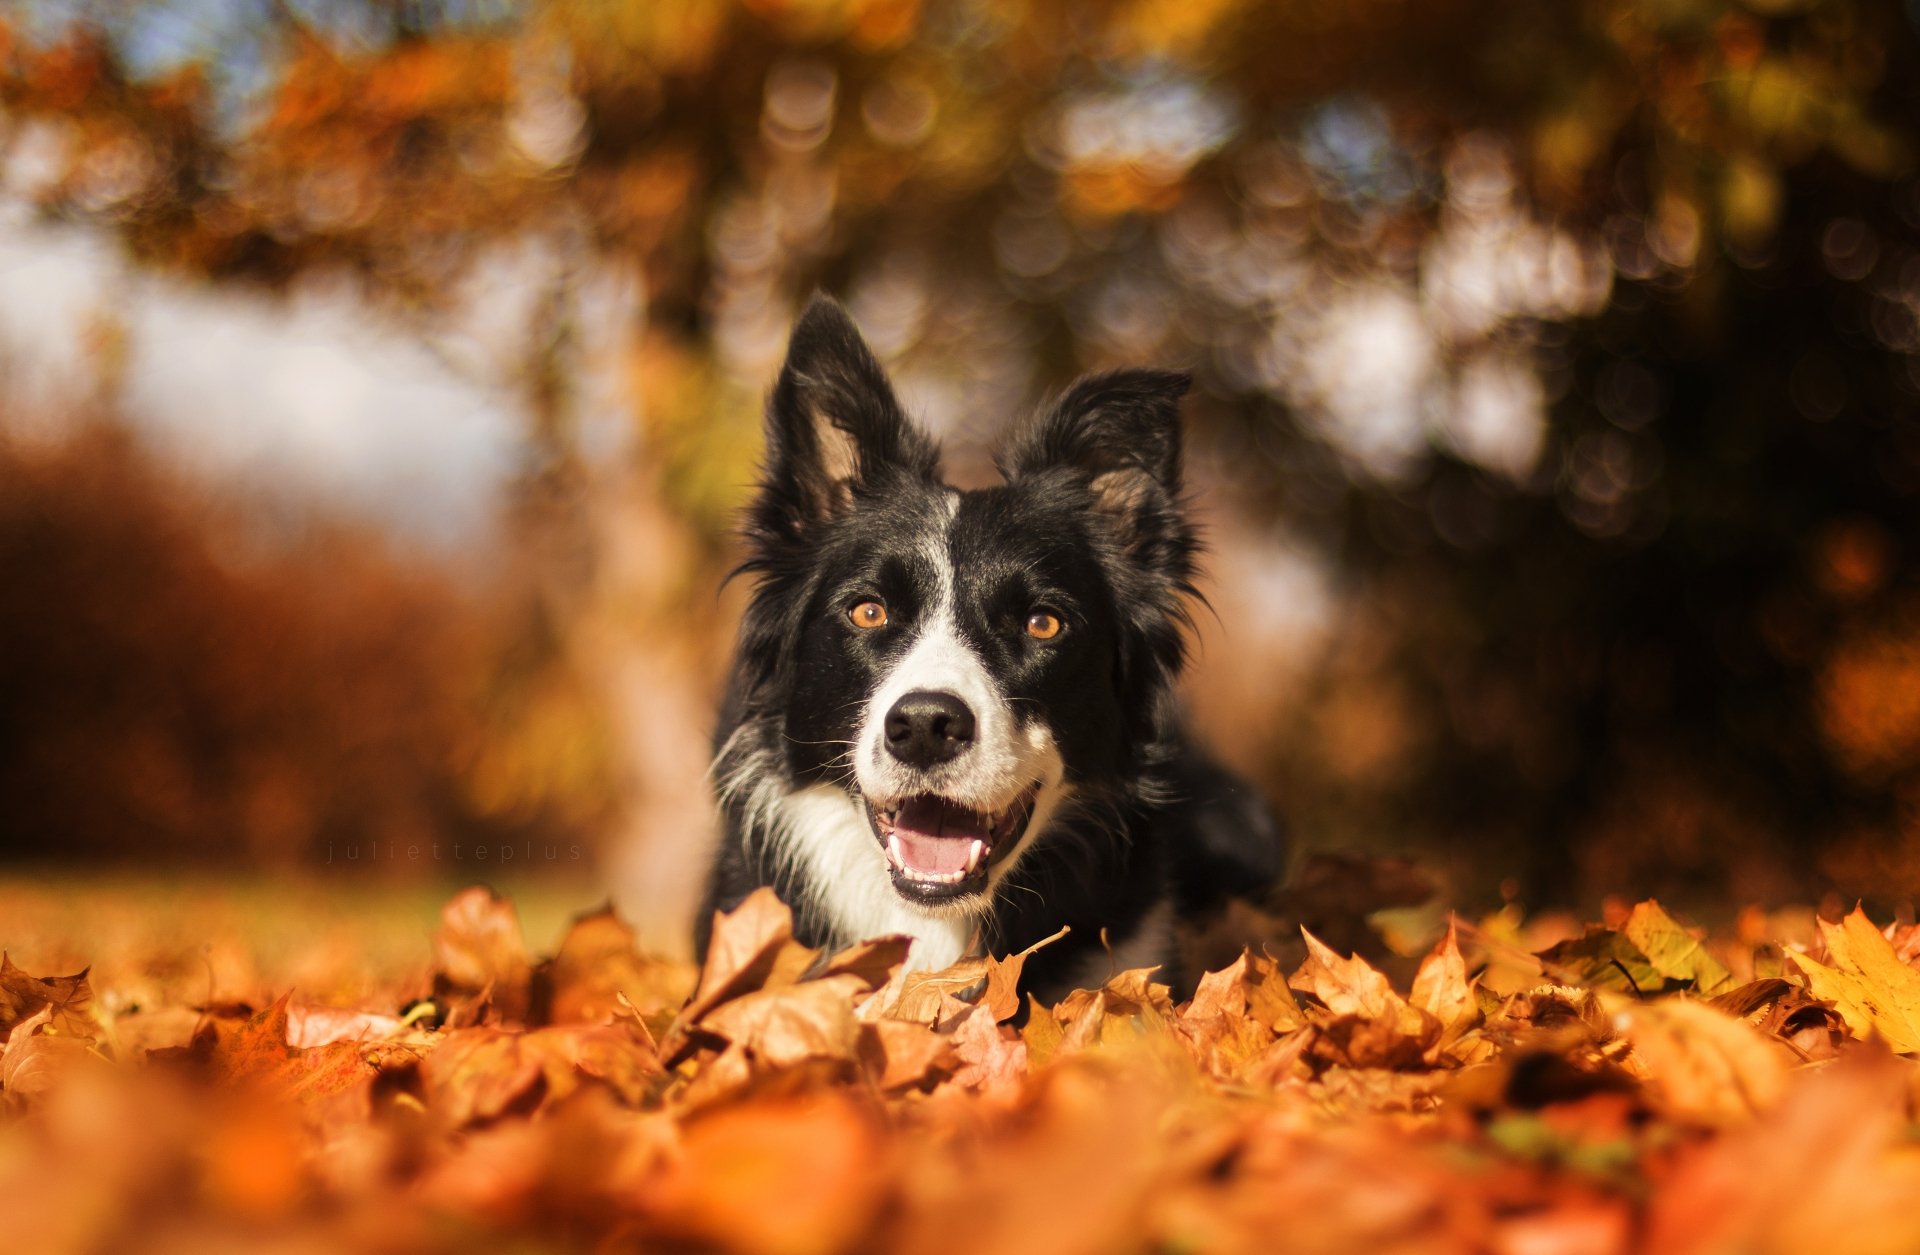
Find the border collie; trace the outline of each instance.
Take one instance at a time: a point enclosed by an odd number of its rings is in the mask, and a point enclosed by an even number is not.
[[[803,941],[832,947],[883,934],[911,934],[910,966],[939,969],[971,953],[1018,951],[1066,926],[1069,934],[1032,956],[1022,985],[1045,997],[1104,980],[1112,969],[1157,965],[1180,986],[1175,928],[1278,879],[1284,858],[1275,820],[1248,788],[1186,745],[1171,691],[1180,666],[1198,542],[1181,506],[1179,403],[1189,379],[1165,370],[1125,370],[1082,378],[1017,433],[997,458],[1004,484],[963,492],[941,481],[937,446],[905,417],[885,373],[843,309],[817,296],[799,319],[767,407],[765,475],[748,513],[746,572],[756,579],[717,736],[714,777],[725,824],[695,942],[704,954],[712,915],[766,885],[791,906]]]

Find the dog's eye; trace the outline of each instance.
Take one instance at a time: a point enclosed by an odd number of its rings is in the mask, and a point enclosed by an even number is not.
[[[1050,611],[1039,610],[1032,613],[1026,621],[1025,630],[1029,636],[1039,640],[1051,640],[1060,634],[1064,626],[1059,616]]]
[[[888,621],[888,614],[886,608],[880,602],[868,600],[857,604],[848,611],[848,618],[857,627],[863,629],[874,629],[885,625]]]

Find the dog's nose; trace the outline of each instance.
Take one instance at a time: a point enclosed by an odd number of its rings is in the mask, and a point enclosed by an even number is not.
[[[968,706],[953,694],[933,691],[913,691],[902,696],[888,712],[884,725],[887,748],[893,756],[912,766],[925,768],[954,759],[968,748],[975,736],[975,716]]]

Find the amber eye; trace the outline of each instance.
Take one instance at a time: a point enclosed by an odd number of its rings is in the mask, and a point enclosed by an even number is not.
[[[1061,619],[1053,612],[1041,610],[1031,614],[1026,621],[1025,629],[1028,635],[1039,640],[1050,640],[1058,636],[1064,628]]]
[[[857,604],[848,611],[848,618],[857,627],[863,629],[874,629],[885,625],[888,621],[888,614],[886,608],[880,602],[868,600]]]

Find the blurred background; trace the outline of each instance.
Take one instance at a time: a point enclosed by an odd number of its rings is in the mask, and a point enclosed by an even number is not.
[[[759,452],[759,408],[797,305],[817,286],[842,296],[963,478],[1011,421],[1078,371],[1125,362],[1189,365],[1192,490],[1212,545],[1190,707],[1203,739],[1272,792],[1304,848],[1413,854],[1454,904],[1592,905],[1604,894],[1659,895],[1695,911],[1841,895],[1899,902],[1920,885],[1920,334],[1920,5],[1862,0],[676,0],[672,3],[325,0],[15,0],[0,16],[0,868],[79,875],[202,869],[327,883],[558,874],[614,889],[654,945],[681,946],[707,849],[706,741],[741,590],[719,591]],[[491,846],[493,864],[392,856],[435,843]]]

